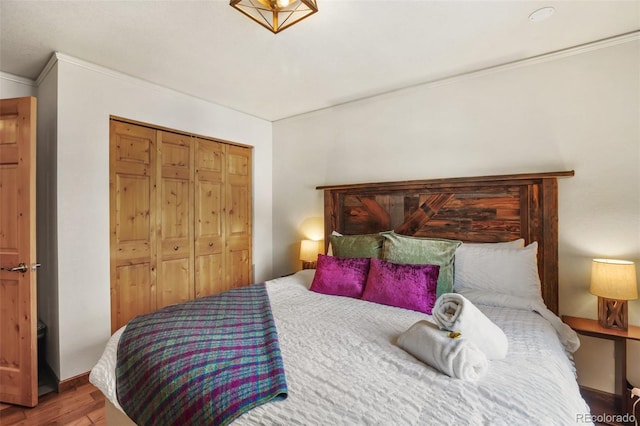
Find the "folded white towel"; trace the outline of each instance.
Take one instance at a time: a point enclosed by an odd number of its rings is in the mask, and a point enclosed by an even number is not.
[[[476,344],[481,351],[490,359],[504,359],[508,350],[508,340],[503,331],[488,318],[471,302],[459,293],[444,293],[436,301],[432,311],[433,320],[441,329],[461,332],[464,337]]]
[[[455,338],[449,337],[449,332],[441,330],[434,324],[423,320],[414,324],[406,331],[400,335],[397,342],[400,347],[421,361],[451,377],[469,381],[475,381],[482,377],[487,371],[489,364],[485,354],[472,342],[465,339],[463,335]]]

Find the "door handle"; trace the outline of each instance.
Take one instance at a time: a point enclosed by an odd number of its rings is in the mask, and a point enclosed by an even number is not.
[[[14,267],[0,267],[0,271],[1,270],[12,272],[18,272],[25,273],[29,269],[25,263],[20,263],[18,266]],[[42,265],[38,263],[34,263],[31,268],[33,271]]]
[[[28,269],[25,263],[20,263],[18,266],[14,267],[0,267],[0,271],[1,270],[12,272],[20,272],[25,273],[27,270]]]

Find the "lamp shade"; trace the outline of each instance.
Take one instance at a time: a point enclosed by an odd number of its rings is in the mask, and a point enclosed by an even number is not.
[[[318,11],[316,0],[231,0],[230,5],[244,14],[256,22],[276,34]]]
[[[315,262],[317,259],[320,252],[320,242],[312,240],[302,240],[300,247],[300,260],[307,262]]]
[[[593,259],[590,288],[590,292],[595,295],[601,297],[618,300],[632,300],[638,298],[638,292],[635,263],[629,261],[605,259]]]

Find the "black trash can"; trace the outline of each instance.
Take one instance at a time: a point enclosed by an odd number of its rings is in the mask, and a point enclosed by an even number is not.
[[[37,325],[37,341],[38,363],[38,367],[40,368],[44,366],[46,357],[46,338],[47,326],[40,320],[38,320]]]

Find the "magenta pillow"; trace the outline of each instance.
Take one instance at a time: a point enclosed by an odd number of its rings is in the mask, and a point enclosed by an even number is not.
[[[399,264],[372,258],[368,276],[362,299],[373,302],[412,310],[430,314],[436,300],[437,281],[440,267],[436,265],[426,264]]]
[[[368,274],[370,262],[369,258],[341,258],[319,254],[317,262],[316,270],[310,290],[316,292],[331,295],[344,296],[356,298],[360,298],[362,294]]]

